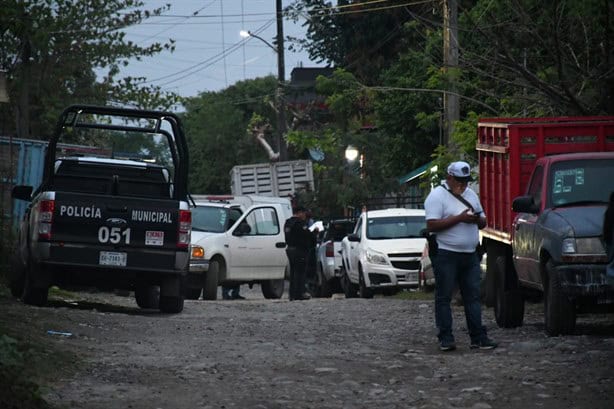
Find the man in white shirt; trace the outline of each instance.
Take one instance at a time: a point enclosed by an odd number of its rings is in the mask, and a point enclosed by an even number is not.
[[[436,284],[435,297],[435,314],[440,350],[451,351],[457,348],[452,330],[452,319],[451,300],[455,286],[459,286],[464,304],[465,315],[471,341],[471,348],[492,349],[498,345],[487,337],[486,328],[482,325],[480,293],[480,266],[476,248],[479,242],[479,229],[486,227],[486,219],[478,197],[471,189],[466,188],[471,179],[470,164],[460,161],[451,163],[448,167],[446,180],[442,184],[431,191],[425,202],[425,211],[428,231],[436,233],[438,246],[437,255],[432,258]]]

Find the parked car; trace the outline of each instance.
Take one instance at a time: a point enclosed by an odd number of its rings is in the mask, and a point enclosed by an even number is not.
[[[341,286],[346,297],[356,297],[357,291],[362,298],[372,298],[375,292],[390,294],[404,288],[414,288],[419,286],[419,279],[420,261],[426,240],[420,233],[426,226],[424,209],[406,209],[396,208],[363,212],[358,219],[353,233],[343,239],[341,247],[342,261]]]
[[[333,293],[341,290],[340,283],[342,259],[340,254],[342,241],[347,235],[353,231],[355,224],[355,219],[336,219],[329,222],[326,226],[316,251],[316,275],[312,290],[312,295],[319,297],[329,297]]]

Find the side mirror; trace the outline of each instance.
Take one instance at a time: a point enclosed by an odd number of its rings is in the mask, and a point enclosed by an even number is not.
[[[357,235],[353,233],[349,234],[348,233],[347,239],[348,237],[348,241],[353,242],[358,242],[360,241],[360,237]]]
[[[535,204],[532,196],[519,196],[514,199],[512,203],[512,211],[519,213],[530,213],[535,214],[539,213],[539,207]]]
[[[27,201],[31,201],[31,197],[33,189],[33,187],[32,186],[22,185],[18,185],[13,187],[11,194],[12,198]]]
[[[247,222],[243,221],[237,227],[233,232],[233,235],[238,236],[242,236],[251,233],[251,228]]]

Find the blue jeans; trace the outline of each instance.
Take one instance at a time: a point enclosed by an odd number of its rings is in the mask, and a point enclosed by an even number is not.
[[[481,314],[480,285],[480,267],[478,258],[476,253],[462,253],[439,249],[437,254],[432,261],[436,283],[435,294],[435,317],[438,330],[438,340],[443,341],[454,342],[454,337],[452,331],[452,320],[451,299],[457,283],[462,295],[467,326],[472,342],[478,342],[486,338],[486,328],[482,325]]]

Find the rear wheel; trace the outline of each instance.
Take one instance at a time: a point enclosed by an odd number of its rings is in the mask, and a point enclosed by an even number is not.
[[[180,313],[184,307],[184,291],[185,277],[167,277],[164,278],[160,287],[160,295],[159,308],[162,313]]]
[[[316,271],[318,284],[319,288],[319,292],[318,296],[323,297],[327,297],[325,298],[331,297],[332,293],[331,286],[329,282],[324,275],[322,266],[319,262]]]
[[[277,280],[267,280],[261,283],[261,288],[263,295],[266,299],[280,299],[282,296],[284,291],[285,281],[284,279],[279,279]]]
[[[21,262],[16,254],[12,254],[10,261],[9,285],[11,293],[14,297],[18,298],[22,295],[24,290],[25,276],[25,269]]]
[[[361,298],[365,298],[368,299],[373,298],[374,294],[374,291],[366,286],[366,283],[362,269],[362,267],[359,267],[359,294]]]
[[[203,290],[203,300],[216,300],[217,298],[218,279],[219,271],[219,262],[216,260],[212,260],[209,265],[209,269],[205,274],[205,284]]]
[[[566,335],[571,334],[575,331],[576,316],[575,305],[562,291],[559,279],[556,273],[552,262],[548,261],[546,265],[546,271],[548,283],[545,287],[544,307],[546,332],[549,336]]]
[[[25,271],[25,276],[23,290],[21,297],[24,303],[37,306],[42,306],[46,304],[48,299],[48,286],[42,285],[44,270],[39,266],[29,261]]]
[[[514,268],[509,263],[505,256],[498,256],[496,259],[495,292],[494,309],[496,321],[499,327],[506,328],[511,328],[521,326],[523,322],[524,314],[524,301],[517,278],[512,270]]]
[[[184,298],[181,296],[161,296],[160,298],[159,307],[160,311],[164,313],[179,313],[183,311],[184,305]]]
[[[138,285],[135,289],[135,299],[137,304],[140,308],[149,309],[158,309],[160,304],[160,289],[158,286],[150,285]]]

